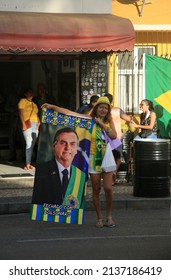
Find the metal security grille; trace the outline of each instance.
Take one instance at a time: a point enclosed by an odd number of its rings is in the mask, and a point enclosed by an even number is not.
[[[136,47],[135,47],[133,52],[129,52],[119,53],[117,56],[117,82],[118,102],[118,106],[122,108],[125,112],[134,114],[139,113],[139,104],[140,102],[143,98],[143,73],[144,69],[143,60],[143,54],[146,53],[153,55],[155,55],[155,47],[153,46],[138,46]]]

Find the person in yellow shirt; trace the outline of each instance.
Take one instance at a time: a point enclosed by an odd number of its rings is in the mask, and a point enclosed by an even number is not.
[[[19,114],[21,122],[22,128],[23,133],[26,145],[25,153],[26,155],[26,163],[24,167],[25,170],[33,169],[35,167],[31,164],[34,147],[38,136],[38,134],[40,122],[38,115],[38,109],[37,105],[33,102],[33,95],[34,97],[33,91],[31,88],[27,88],[24,92],[24,94],[25,98],[21,98],[18,104]]]

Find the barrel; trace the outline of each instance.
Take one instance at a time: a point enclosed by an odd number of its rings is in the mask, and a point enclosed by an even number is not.
[[[128,183],[129,179],[129,176],[128,171],[129,167],[130,149],[130,141],[134,140],[133,139],[133,133],[128,131],[129,132],[124,133],[122,137],[122,145],[123,157],[121,163],[117,172],[117,180],[120,181],[125,181],[125,179]]]
[[[134,140],[133,151],[134,167],[133,188],[133,192],[134,196],[143,197],[166,197],[170,196],[170,139],[155,139],[147,138],[145,139],[138,139]]]
[[[128,163],[130,155],[130,143],[133,139],[133,133],[128,131],[129,132],[124,133],[122,139],[122,146],[123,152],[125,159],[126,162]]]

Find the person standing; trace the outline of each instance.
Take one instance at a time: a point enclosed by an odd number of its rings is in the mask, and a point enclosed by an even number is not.
[[[25,153],[26,155],[26,163],[24,168],[25,170],[34,169],[34,167],[31,163],[33,154],[34,146],[36,142],[38,135],[39,128],[40,124],[40,121],[38,115],[38,109],[37,105],[33,102],[33,95],[34,97],[33,91],[31,88],[27,88],[24,92],[24,94],[25,98],[21,98],[21,99],[18,104],[19,114],[21,122],[22,128],[23,133],[26,145]],[[27,126],[27,123],[29,123],[29,126]]]
[[[90,103],[88,105],[84,105],[77,109],[77,112],[80,113],[85,114],[89,114],[89,113],[92,109],[94,106],[94,105],[97,101],[99,97],[98,95],[92,95],[90,99]]]
[[[130,122],[132,126],[141,130],[138,134],[134,139],[148,138],[152,138],[156,139],[157,137],[157,130],[156,119],[156,115],[154,111],[154,106],[152,101],[147,99],[143,99],[140,104],[140,108],[142,112],[140,115],[140,124],[138,124],[133,121]]]
[[[103,172],[101,165],[103,157],[103,151],[106,147],[105,142],[103,136],[103,132],[105,131],[108,137],[112,139],[116,139],[117,135],[115,127],[111,115],[111,108],[110,103],[107,97],[100,97],[95,104],[92,110],[91,115],[95,122],[92,133],[90,148],[90,157],[89,172],[93,190],[93,202],[96,209],[97,216],[97,220],[96,227],[102,228],[103,226],[112,227],[116,226],[114,220],[113,222],[112,213],[113,192],[112,188],[113,176],[113,172]],[[103,220],[100,202],[101,178],[103,178],[103,184],[105,193],[106,201],[106,220],[104,223]],[[100,144],[101,149],[99,152],[99,145]],[[100,156],[101,159],[99,163]]]
[[[97,220],[96,227],[100,228],[104,226],[109,227],[115,227],[115,222],[113,221],[112,214],[113,191],[112,187],[113,177],[113,172],[103,172],[101,165],[105,151],[106,147],[105,139],[103,136],[103,131],[112,139],[116,139],[117,135],[114,124],[112,120],[111,113],[111,108],[110,103],[107,97],[100,97],[95,104],[92,110],[91,115],[92,120],[94,124],[91,137],[90,150],[90,159],[89,168],[88,172],[89,172],[93,190],[93,201],[96,211],[97,216]],[[77,116],[85,116],[87,119],[87,114],[81,114],[68,110],[68,109],[45,103],[41,108],[46,108],[50,109],[66,114],[71,114]],[[100,202],[101,178],[103,178],[103,184],[105,193],[106,201],[106,222],[103,221],[102,212]]]
[[[37,104],[38,108],[38,114],[41,121],[41,106],[45,103],[56,104],[55,98],[51,95],[47,93],[46,87],[44,83],[40,82],[42,83],[38,83],[37,88],[37,94],[35,98],[34,96],[34,102]]]

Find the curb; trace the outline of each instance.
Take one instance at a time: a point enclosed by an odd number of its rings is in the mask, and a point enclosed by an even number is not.
[[[136,210],[140,209],[144,209],[145,210],[150,208],[157,209],[168,208],[169,211],[171,204],[171,197],[166,198],[137,198],[133,198],[127,199],[121,198],[123,199],[117,199],[113,201],[113,210],[116,209],[126,209],[124,210],[132,209]],[[31,203],[29,202],[2,202],[4,203],[0,203],[0,215],[10,214],[29,213],[30,211]],[[92,201],[87,201],[86,204],[85,211],[95,211],[95,209]],[[104,209],[105,211],[106,205],[105,200],[101,201],[101,207],[103,211]]]

